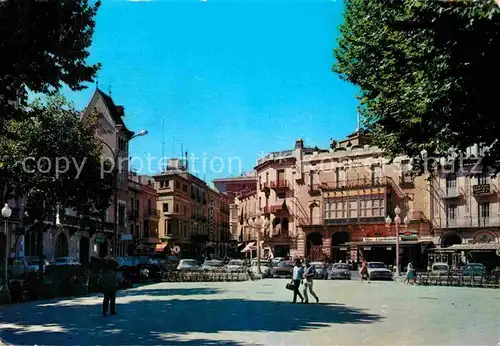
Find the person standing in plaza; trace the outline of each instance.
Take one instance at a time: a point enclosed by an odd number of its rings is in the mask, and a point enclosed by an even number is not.
[[[415,282],[415,276],[413,264],[412,260],[410,258],[407,268],[407,274],[404,283],[411,284],[409,283],[414,284]]]
[[[117,264],[114,260],[109,260],[106,264],[101,280],[104,295],[102,308],[103,316],[106,316],[109,308],[111,315],[116,315],[116,305],[117,279],[117,274],[116,270]]]
[[[306,259],[305,263],[306,267],[304,275],[305,280],[303,292],[304,293],[305,301],[306,305],[308,302],[308,289],[311,294],[316,300],[316,303],[319,303],[319,299],[313,289],[313,284],[315,273],[315,267],[310,264],[310,260]]]
[[[301,303],[303,303],[304,299],[302,295],[299,290],[300,285],[301,285],[304,273],[304,269],[299,258],[298,257],[295,261],[295,265],[293,269],[293,275],[292,279],[293,287],[293,303],[296,303],[297,296],[301,299]]]

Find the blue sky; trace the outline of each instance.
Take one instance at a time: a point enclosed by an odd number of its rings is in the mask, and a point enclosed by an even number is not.
[[[332,50],[335,45],[343,10],[343,1],[214,1],[122,1],[104,0],[98,15],[95,36],[91,51],[91,62],[98,61],[104,65],[99,73],[99,87],[106,93],[111,86],[113,100],[125,107],[127,126],[135,132],[146,128],[150,135],[134,139],[130,145],[131,155],[141,157],[180,156],[182,146],[189,156],[206,157],[206,169],[198,160],[195,168],[201,178],[211,179],[225,176],[238,175],[238,159],[244,171],[250,171],[261,153],[292,148],[296,138],[303,137],[306,145],[328,147],[330,137],[342,138],[356,129],[356,109],[355,88],[339,79],[331,70],[333,62]],[[64,92],[79,110],[86,106],[96,86],[92,85],[85,92]],[[229,167],[230,157],[234,158],[233,165]]]

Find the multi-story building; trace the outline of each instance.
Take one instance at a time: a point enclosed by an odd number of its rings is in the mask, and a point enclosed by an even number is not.
[[[477,164],[479,159],[482,155],[480,147],[477,145],[468,149],[464,160],[459,164],[451,166],[443,166],[443,169],[432,176],[429,186],[432,213],[431,216],[437,244],[442,247],[465,243],[500,243],[500,202],[498,196],[500,179],[492,175],[490,171]]]
[[[173,159],[168,162],[166,170],[161,174],[154,177],[159,196],[158,207],[161,213],[159,232],[162,243],[157,246],[158,251],[177,245],[181,250],[182,257],[196,257],[214,255],[220,256],[227,253],[227,234],[229,227],[229,216],[228,197],[209,187],[205,182],[189,172],[186,161],[179,159]]]
[[[370,137],[362,131],[357,131],[341,142],[332,144],[330,149],[305,147],[302,139],[296,140],[295,149],[271,153],[257,162],[256,168],[258,180],[257,203],[261,211],[271,219],[271,227],[264,235],[266,245],[271,247],[274,255],[307,256],[313,259],[328,258],[334,261],[363,257],[368,260],[380,260],[392,265],[395,261],[396,231],[394,225],[387,227],[385,220],[388,214],[394,219],[394,208],[400,205],[402,219],[407,218],[409,224],[399,227],[412,235],[401,242],[402,257],[407,259],[420,251],[422,242],[430,242],[429,201],[427,194],[427,180],[423,177],[415,177],[410,173],[409,160],[398,158],[392,164],[384,158],[380,149],[371,145]]]
[[[122,235],[122,241],[128,241],[128,255],[134,255],[144,253],[144,254],[153,253],[158,242],[159,244],[158,229],[160,214],[157,208],[158,194],[154,186],[154,180],[150,177],[138,175],[131,173],[129,176],[129,208],[127,212],[129,232]]]

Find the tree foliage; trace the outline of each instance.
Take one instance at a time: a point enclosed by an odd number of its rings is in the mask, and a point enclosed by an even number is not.
[[[101,65],[97,64],[88,64],[87,60],[94,30],[96,13],[100,5],[100,1],[78,0],[51,0],[45,1],[23,0],[0,1],[0,86],[0,118],[10,118],[24,113],[24,107],[17,107],[9,102],[19,100],[22,106],[27,104],[28,90],[39,93],[46,93],[59,90],[64,83],[73,90],[79,90],[84,88],[83,83],[92,81]]]
[[[49,215],[64,208],[72,208],[83,214],[100,213],[109,206],[112,189],[111,174],[101,168],[102,144],[95,135],[98,124],[97,114],[81,119],[78,112],[61,96],[52,96],[44,103],[39,100],[30,105],[27,118],[19,121],[13,119],[9,123],[10,130],[18,136],[10,142],[9,168],[19,196],[26,196],[26,209],[31,218],[42,221]]]
[[[478,1],[468,0],[457,1],[399,0],[374,1],[356,0],[345,0],[344,22],[341,26],[338,47],[333,51],[336,61],[333,68],[343,79],[359,86],[360,110],[366,127],[372,131],[376,143],[392,157],[403,154],[418,158],[423,150],[435,157],[448,156],[450,147],[461,152],[478,142],[492,146],[483,159],[483,163],[499,170],[500,148],[499,136],[500,120],[496,113],[498,92],[495,86],[500,77],[500,11],[493,0]]]

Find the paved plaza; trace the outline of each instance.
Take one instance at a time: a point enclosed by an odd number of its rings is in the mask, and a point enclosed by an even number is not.
[[[290,304],[291,293],[284,288],[286,280],[267,279],[258,281],[222,283],[161,283],[120,292],[118,299],[118,316],[101,317],[100,295],[71,299],[61,299],[0,307],[0,337],[8,344],[68,345],[72,344],[103,345],[115,344],[238,345],[381,345],[497,345],[500,341],[500,290],[474,288],[409,286],[393,282],[375,282],[362,284],[358,281],[315,281],[315,288],[321,299],[320,304]]]

